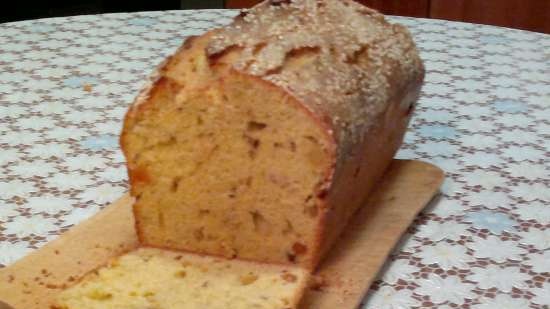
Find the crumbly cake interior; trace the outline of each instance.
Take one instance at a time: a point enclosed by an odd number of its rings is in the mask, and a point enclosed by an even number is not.
[[[217,309],[291,309],[296,307],[308,278],[306,271],[297,268],[221,259],[148,248],[142,248],[118,258],[109,265],[87,275],[76,285],[62,292],[55,309],[196,309],[200,308]]]
[[[331,160],[328,137],[305,109],[297,104],[292,97],[265,82],[257,82],[254,77],[242,75],[220,67],[202,75],[210,67],[205,62],[203,53],[199,52],[195,57],[181,59],[177,56],[169,63],[149,101],[138,107],[143,110],[128,122],[128,133],[122,139],[128,162],[132,191],[136,199],[135,209],[141,240],[147,245],[268,262],[287,263],[299,263],[311,249],[306,244],[314,243],[317,230],[313,228],[319,220],[321,200],[316,194],[327,176]],[[201,42],[193,42],[198,51]],[[187,76],[195,70],[196,76]]]

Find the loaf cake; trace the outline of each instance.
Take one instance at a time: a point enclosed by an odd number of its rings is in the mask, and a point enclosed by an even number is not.
[[[424,70],[413,40],[405,27],[390,23],[380,13],[349,0],[309,0],[279,1],[271,0],[241,13],[230,25],[187,40],[158,70],[130,108],[125,119],[120,143],[127,161],[131,193],[135,198],[134,212],[140,241],[145,245],[223,257],[287,265],[297,265],[312,271],[382,175],[401,143],[423,80]]]
[[[108,309],[113,308],[208,309],[296,309],[312,272],[381,177],[401,143],[422,84],[424,69],[410,34],[402,25],[388,23],[382,15],[350,0],[305,0],[283,1],[270,0],[240,13],[230,25],[189,39],[159,67],[126,114],[121,139],[121,146],[127,161],[136,230],[143,248],[120,257],[107,266],[85,276],[82,280],[59,295],[56,309]]]
[[[200,256],[192,254],[147,248],[142,248],[118,258],[107,266],[89,274],[78,284],[62,292],[58,299],[57,309],[197,309],[201,308],[216,309],[291,309],[296,308],[308,279],[307,271],[294,266],[261,265],[257,263]]]

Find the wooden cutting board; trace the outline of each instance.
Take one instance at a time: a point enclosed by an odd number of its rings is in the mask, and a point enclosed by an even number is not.
[[[321,265],[316,275],[321,285],[307,291],[301,309],[352,309],[357,307],[391,251],[417,214],[435,195],[444,178],[444,173],[438,168],[425,162],[402,160],[394,160],[385,176],[364,207],[361,208],[342,236]],[[126,195],[91,218],[76,226],[55,240],[10,266],[0,270],[0,301],[6,302],[16,309],[47,309],[60,291],[86,273],[106,263],[109,259],[138,247],[138,242],[135,234],[131,209],[133,199]]]

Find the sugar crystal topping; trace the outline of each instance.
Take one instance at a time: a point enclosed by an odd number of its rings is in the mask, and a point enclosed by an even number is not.
[[[272,0],[263,2],[238,16],[232,24],[220,30],[209,43],[206,51],[209,56],[219,55],[231,48],[238,48],[239,56],[230,64],[236,69],[272,82],[299,99],[320,118],[329,119],[341,152],[346,152],[365,135],[372,120],[382,112],[389,101],[392,87],[401,88],[421,74],[423,67],[410,34],[403,26],[387,22],[382,14],[349,0]]]

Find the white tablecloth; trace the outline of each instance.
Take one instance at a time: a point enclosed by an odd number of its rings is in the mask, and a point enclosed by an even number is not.
[[[415,117],[398,157],[419,159],[435,163],[448,173],[440,197],[418,217],[366,299],[366,308],[379,309],[424,308],[467,308],[482,309],[505,308],[549,308],[550,298],[550,36],[522,31],[463,23],[397,17],[391,19],[409,26],[414,34],[427,68],[426,81]],[[154,12],[67,17],[0,24],[0,264],[7,265],[42,245],[119,197],[127,188],[125,167],[118,145],[118,137],[124,112],[154,66],[179,45],[185,37],[227,23],[236,11],[207,10]]]

